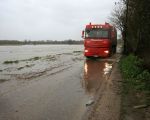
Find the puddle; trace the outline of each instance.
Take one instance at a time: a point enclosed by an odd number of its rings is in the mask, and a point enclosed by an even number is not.
[[[114,62],[110,61],[105,60],[107,61],[96,60],[90,59],[86,59],[84,65],[84,72],[82,84],[83,88],[85,88],[86,93],[92,96],[96,94],[96,93],[100,87],[101,86],[101,82],[104,80],[107,80],[109,78],[112,68],[112,63]]]
[[[104,75],[106,75],[110,73],[112,69],[112,64],[111,64],[107,62],[105,62],[105,68],[103,69],[104,73]]]

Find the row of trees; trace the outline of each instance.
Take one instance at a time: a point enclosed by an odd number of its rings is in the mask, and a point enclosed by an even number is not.
[[[0,40],[0,45],[33,45],[48,44],[83,44],[83,41],[82,40],[78,40],[77,42],[77,40],[73,40],[69,39],[69,40],[60,41],[54,40],[45,40],[47,41],[43,40],[35,41],[26,40],[22,41],[14,40]]]
[[[110,21],[121,31],[123,40],[124,40],[124,54],[127,54],[132,53],[144,59],[144,64],[150,68],[150,28],[150,0],[120,0],[119,2],[115,3],[115,7],[110,17]]]

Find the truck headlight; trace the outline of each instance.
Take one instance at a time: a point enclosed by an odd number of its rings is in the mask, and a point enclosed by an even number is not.
[[[88,52],[88,50],[85,50],[85,52]]]
[[[103,52],[108,54],[109,52],[109,50],[106,50]]]

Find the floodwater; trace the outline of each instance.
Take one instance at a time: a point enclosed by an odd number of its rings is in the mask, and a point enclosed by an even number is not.
[[[84,68],[84,79],[83,79],[84,81],[85,89],[88,94],[95,95],[96,93],[99,89],[101,85],[102,80],[107,80],[109,78],[110,72],[111,71],[113,62],[112,61],[108,61],[92,60],[87,59],[86,61],[85,59]]]
[[[2,81],[5,79],[9,79],[15,76],[20,78],[20,77],[25,79],[34,77],[44,73],[44,72],[49,71],[52,69],[57,68],[60,66],[65,66],[62,64],[67,63],[67,62],[70,58],[69,54],[75,54],[75,55],[83,51],[83,46],[81,45],[26,45],[22,46],[0,46],[0,73]],[[66,58],[64,59],[63,57],[65,56]]]
[[[115,55],[110,58],[106,59],[86,59],[83,55],[83,45],[27,45],[25,46],[0,46],[0,119],[5,120],[63,120],[81,120],[87,109],[93,102],[94,104],[94,99],[97,94],[97,92],[101,86],[102,82],[108,79],[112,69],[113,69],[113,65],[116,59]],[[91,99],[93,101],[90,104]]]

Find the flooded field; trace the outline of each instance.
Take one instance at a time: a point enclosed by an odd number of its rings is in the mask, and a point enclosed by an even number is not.
[[[83,55],[83,45],[28,45],[26,46],[0,46],[0,119],[5,120],[63,120],[81,120],[84,115],[88,110],[89,107],[95,102],[95,98],[99,89],[103,86],[104,81],[107,81],[113,68],[113,64],[116,62],[117,54],[109,58],[105,59],[100,58],[96,59],[86,59]]]
[[[67,55],[82,53],[83,49],[83,46],[81,45],[26,45],[22,46],[0,46],[0,71],[1,79],[3,78],[4,80],[3,75],[5,78],[7,73],[7,78],[10,74],[13,75],[19,75],[26,74],[31,73],[29,74],[35,73],[35,75],[38,71],[38,73],[42,73],[48,69],[52,69],[63,64],[65,63],[63,62],[67,62],[67,58],[65,58],[66,60],[62,62],[61,62],[63,58],[62,57],[62,56]],[[28,76],[31,77],[32,75]]]

